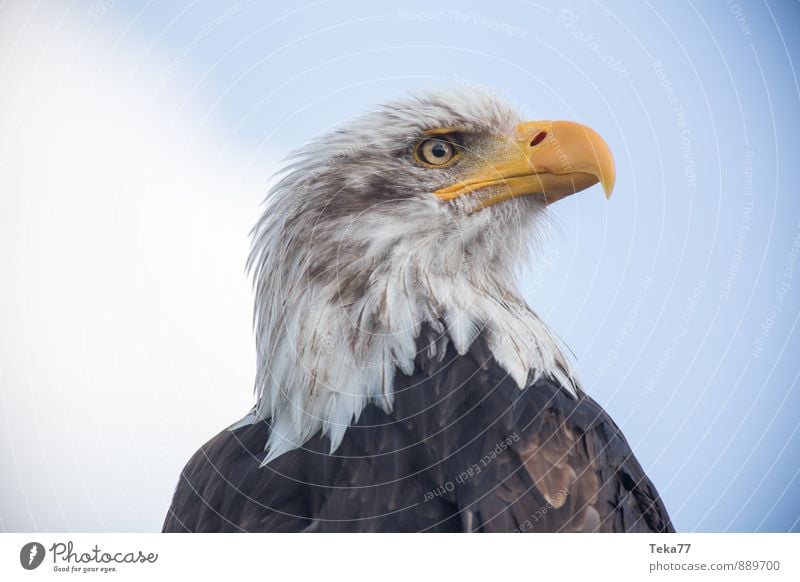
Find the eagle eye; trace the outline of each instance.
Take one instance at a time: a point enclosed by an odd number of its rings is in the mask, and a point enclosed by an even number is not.
[[[416,160],[424,165],[434,167],[442,167],[451,163],[457,159],[459,152],[453,141],[443,138],[426,138],[416,146],[414,153]]]

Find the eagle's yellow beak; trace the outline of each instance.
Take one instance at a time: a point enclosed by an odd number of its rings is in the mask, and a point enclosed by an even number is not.
[[[478,202],[484,208],[514,197],[535,194],[541,194],[548,205],[600,182],[608,199],[611,194],[615,180],[615,168],[612,155],[606,142],[591,128],[577,123],[565,121],[540,121],[520,123],[516,129],[513,146],[504,150],[499,159],[487,161],[486,167],[457,183],[436,191],[436,195],[444,200],[451,200],[475,190],[486,189],[487,195]]]

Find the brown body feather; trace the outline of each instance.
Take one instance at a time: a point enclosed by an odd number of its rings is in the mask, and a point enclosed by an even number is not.
[[[218,434],[194,455],[182,472],[163,530],[168,531],[210,532],[225,531],[277,532],[282,531],[532,531],[541,532],[602,531],[665,532],[674,531],[664,506],[619,429],[597,403],[582,392],[576,400],[551,379],[539,379],[522,391],[487,354],[481,337],[463,357],[450,346],[443,354],[421,347],[412,377],[396,372],[394,409],[389,415],[374,405],[367,406],[358,422],[349,427],[335,455],[328,454],[329,442],[319,435],[260,468],[270,427],[266,421]]]

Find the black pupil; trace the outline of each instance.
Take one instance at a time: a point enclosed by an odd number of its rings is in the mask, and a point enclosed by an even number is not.
[[[445,145],[440,143],[436,143],[438,144],[434,145],[431,151],[434,157],[439,158],[444,157],[447,153],[447,149]]]

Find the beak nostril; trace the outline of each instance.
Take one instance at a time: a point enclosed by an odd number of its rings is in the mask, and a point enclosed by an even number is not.
[[[530,146],[533,147],[539,144],[545,139],[547,135],[547,131],[541,131],[536,135],[530,143]]]

